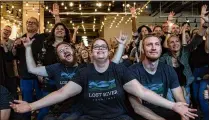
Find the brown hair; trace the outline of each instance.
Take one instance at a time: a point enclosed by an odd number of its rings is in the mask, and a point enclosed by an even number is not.
[[[145,56],[144,51],[144,41],[148,38],[150,37],[154,37],[158,38],[161,42],[161,38],[159,37],[154,34],[149,34],[145,35],[145,36],[142,40],[140,44],[138,49],[140,53],[140,58],[139,56],[140,61],[144,60]]]
[[[61,43],[57,44],[55,51],[56,55],[58,59],[59,60],[60,60],[58,54],[57,49],[60,45],[64,44],[70,46],[73,51],[73,57],[77,56],[76,55],[75,47],[69,43],[65,42],[59,42]]]
[[[93,47],[95,43],[97,40],[101,40],[105,42],[107,45],[109,51],[109,45],[107,41],[103,38],[97,38],[93,40],[91,48],[91,52],[93,49]]]

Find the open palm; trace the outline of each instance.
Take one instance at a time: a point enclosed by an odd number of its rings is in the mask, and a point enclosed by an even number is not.
[[[128,35],[126,33],[122,33],[122,31],[120,31],[120,33],[119,37],[115,37],[116,40],[121,44],[125,45],[126,42],[128,38]]]
[[[56,3],[54,3],[53,6],[53,10],[49,12],[53,15],[56,16],[60,15],[59,14],[59,5]]]

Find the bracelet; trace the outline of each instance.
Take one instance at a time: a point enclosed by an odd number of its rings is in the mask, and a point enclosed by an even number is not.
[[[30,111],[34,111],[34,110],[31,105],[30,103],[28,104],[30,108]]]

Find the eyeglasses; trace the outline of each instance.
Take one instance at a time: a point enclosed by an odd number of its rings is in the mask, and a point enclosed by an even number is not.
[[[93,48],[95,50],[107,50],[109,48],[105,45],[100,45],[102,46],[96,45],[94,45]]]

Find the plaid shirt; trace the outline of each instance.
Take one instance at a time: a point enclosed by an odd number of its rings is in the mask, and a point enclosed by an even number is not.
[[[201,36],[197,34],[198,35],[195,35],[190,44],[186,46],[181,48],[181,50],[180,54],[177,59],[180,64],[183,65],[184,69],[183,70],[183,74],[185,75],[187,82],[186,81],[186,86],[188,86],[194,81],[194,77],[191,70],[189,63],[189,60],[190,52],[196,48],[200,43],[201,45],[202,39],[203,41],[202,36]],[[161,61],[173,67],[172,60],[172,54],[170,52],[166,52],[168,53],[163,54],[161,58],[160,57],[160,61]]]

